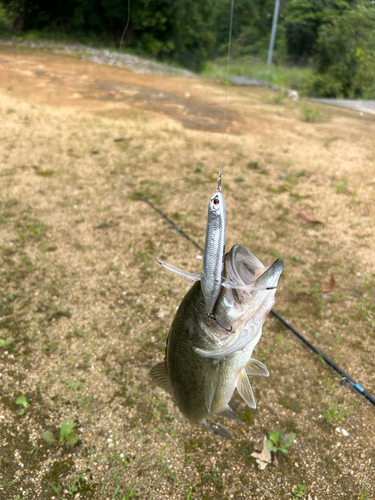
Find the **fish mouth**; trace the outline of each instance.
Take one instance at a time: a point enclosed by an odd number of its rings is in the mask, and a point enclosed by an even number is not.
[[[226,278],[231,282],[238,285],[239,290],[254,287],[254,291],[271,289],[277,287],[278,280],[283,269],[284,265],[282,260],[278,259],[270,266],[264,266],[259,259],[246,249],[239,245],[234,245],[226,257],[226,264],[225,268],[226,274]]]
[[[232,354],[242,349],[251,342],[254,349],[262,332],[262,326],[273,305],[279,277],[283,269],[283,261],[279,258],[271,265],[266,267],[250,252],[240,245],[235,245],[225,256],[223,287],[213,314],[218,318],[218,328],[209,327],[209,334],[214,338],[215,344],[214,349],[207,349],[193,348],[202,357],[221,358]],[[223,327],[223,319],[232,326],[230,331]]]

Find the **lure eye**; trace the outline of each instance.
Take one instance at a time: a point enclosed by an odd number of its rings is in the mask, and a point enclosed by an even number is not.
[[[213,202],[215,204],[213,205],[218,205],[219,203],[219,201],[216,197]]]

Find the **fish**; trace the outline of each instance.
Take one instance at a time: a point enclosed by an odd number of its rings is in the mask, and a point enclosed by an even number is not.
[[[250,408],[257,408],[249,377],[254,375],[268,376],[269,372],[263,363],[252,358],[253,351],[261,337],[263,324],[274,303],[277,284],[283,268],[283,260],[277,259],[271,266],[264,266],[259,259],[241,245],[236,245],[224,256],[223,283],[228,286],[222,286],[212,313],[233,328],[230,332],[207,315],[205,299],[199,281],[195,282],[184,297],[175,315],[167,338],[164,360],[150,369],[151,379],[164,390],[169,393],[184,417],[193,424],[200,424],[224,437],[232,439],[232,434],[225,426],[211,420],[216,415],[223,415],[238,422],[228,403],[236,389]]]
[[[162,261],[158,261],[162,266],[178,274],[193,280],[201,281],[201,288],[205,302],[207,316],[211,315],[222,286],[222,278],[224,263],[225,249],[226,211],[223,195],[221,193],[221,171],[219,171],[218,186],[215,192],[209,201],[206,234],[202,268],[201,272],[189,273],[177,267]]]

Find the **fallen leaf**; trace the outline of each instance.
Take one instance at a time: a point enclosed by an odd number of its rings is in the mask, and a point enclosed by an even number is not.
[[[269,464],[271,464],[271,452],[268,448],[266,444],[267,438],[268,437],[264,436],[263,444],[263,448],[261,452],[260,453],[254,452],[250,455],[255,458],[257,463],[260,470],[264,470],[267,466]]]
[[[336,284],[334,276],[332,272],[331,271],[331,276],[330,281],[323,286],[322,291],[323,293],[327,293],[332,292],[335,288]]]
[[[313,223],[318,223],[323,224],[323,222],[312,217],[308,215],[304,212],[303,211],[299,211],[298,214],[300,217],[308,222]]]

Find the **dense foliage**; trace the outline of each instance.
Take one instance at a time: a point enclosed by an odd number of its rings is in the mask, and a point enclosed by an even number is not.
[[[4,25],[4,11],[10,20],[13,32],[49,32],[67,35],[80,41],[118,45],[128,19],[128,1],[130,5],[130,20],[123,45],[126,49],[168,60],[194,70],[200,70],[206,61],[226,54],[228,47],[228,40],[231,0],[129,0],[66,0],[62,2],[51,2],[47,0],[0,0],[0,31]],[[308,64],[312,61],[317,68],[318,76],[314,85],[315,92],[321,95],[341,95],[346,96],[373,95],[373,83],[375,79],[374,58],[375,49],[373,24],[375,5],[371,0],[281,0],[273,62],[278,63]],[[269,43],[275,0],[235,0],[232,46],[232,57],[253,56],[265,59]]]
[[[249,55],[264,55],[268,50],[274,10],[275,4],[275,0],[235,0],[232,35],[233,41],[231,49],[234,56]],[[227,51],[231,0],[221,0],[217,5],[214,27],[214,33],[216,41],[216,50],[218,54],[223,54]],[[284,37],[283,20],[283,9],[285,2],[281,1],[281,8],[277,32],[276,45],[276,59],[286,59],[286,46]]]
[[[298,0],[288,2],[284,10],[285,25],[288,53],[290,58],[299,59],[307,59],[313,54],[319,31],[322,27],[328,25],[343,12],[348,9],[355,0]]]
[[[182,65],[194,69],[199,69],[207,58],[215,39],[211,30],[214,22],[215,12],[213,0],[130,0],[130,21],[125,37],[125,47],[134,49],[163,58],[178,62]],[[3,0],[2,3],[7,7],[13,17],[13,30],[18,31],[43,30],[70,34],[82,40],[89,39],[105,42],[112,41],[113,45],[118,45],[128,19],[128,2],[124,0],[66,0],[62,2],[52,2],[48,0]]]
[[[348,11],[321,30],[317,45],[316,57],[318,75],[314,85],[316,93],[326,96],[356,98],[375,98],[375,4],[369,1],[359,3],[352,10]]]

